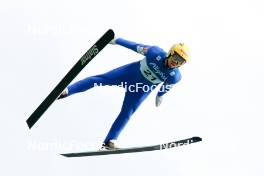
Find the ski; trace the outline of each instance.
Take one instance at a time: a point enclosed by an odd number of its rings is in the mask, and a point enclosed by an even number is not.
[[[37,108],[26,121],[29,128],[30,130],[32,127],[40,118],[49,107],[57,98],[60,94],[70,83],[80,72],[103,48],[114,38],[114,31],[110,29],[87,51],[71,69],[57,85],[51,92]]]
[[[117,154],[131,153],[142,152],[159,150],[163,150],[181,146],[190,144],[202,141],[202,138],[198,137],[191,137],[193,138],[189,138],[177,141],[170,142],[157,145],[146,146],[140,147],[124,148],[113,150],[104,150],[92,151],[77,153],[71,153],[61,154],[62,156],[69,157],[75,157],[94,156],[104,155]]]

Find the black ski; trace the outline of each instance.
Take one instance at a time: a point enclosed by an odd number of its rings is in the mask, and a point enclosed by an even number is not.
[[[70,83],[80,72],[103,48],[114,38],[114,31],[110,29],[86,52],[72,68],[64,77],[52,91],[38,107],[31,115],[27,120],[28,127],[30,128],[39,120],[42,115],[56,99],[60,94]]]
[[[77,153],[71,153],[61,154],[62,156],[69,157],[76,157],[93,156],[104,155],[117,154],[130,153],[141,152],[159,150],[163,150],[176,147],[194,143],[202,141],[202,138],[198,137],[194,137],[190,138],[177,141],[166,143],[161,144],[157,145],[148,146],[138,147],[129,148],[125,148],[114,150],[105,150],[99,151],[101,150],[96,151],[92,151]]]

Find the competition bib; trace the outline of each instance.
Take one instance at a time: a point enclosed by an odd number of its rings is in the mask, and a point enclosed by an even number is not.
[[[140,70],[142,74],[144,77],[145,78],[149,81],[154,84],[158,84],[162,82],[156,75],[155,73],[151,71],[147,64],[146,59],[145,57],[144,59],[140,61]]]

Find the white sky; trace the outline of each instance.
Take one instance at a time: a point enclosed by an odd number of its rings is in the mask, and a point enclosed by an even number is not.
[[[263,102],[264,96],[263,71],[264,55],[262,49],[264,40],[263,5],[261,0],[224,0],[218,1],[202,0],[198,1],[192,0],[179,1],[173,0],[152,1],[142,0],[127,1],[117,0],[113,1],[101,0],[93,1],[85,0],[66,1],[50,0],[40,1],[26,0],[2,1],[0,3],[0,47],[1,109],[0,114],[1,164],[0,175],[61,175],[65,176],[76,175],[124,175],[128,176],[141,175],[217,176],[228,175],[252,176],[263,175],[263,119]],[[58,153],[97,149],[118,113],[123,99],[124,89],[106,87],[91,90],[54,103],[32,130],[28,130],[25,121],[34,110],[68,71],[95,41],[109,28],[114,29],[116,35],[133,41],[159,46],[167,50],[174,42],[185,42],[191,47],[191,61],[181,68],[183,79],[165,97],[160,108],[154,106],[156,91],[151,94],[134,115],[120,137],[119,142],[121,146],[135,146],[158,143],[195,136],[202,136],[203,142],[180,148],[162,151],[110,156],[69,159],[61,157]],[[75,81],[94,74],[103,73],[118,66],[141,59],[141,56],[122,47],[109,45],[78,75]],[[45,149],[45,145],[50,143],[65,146]],[[36,149],[31,148],[34,143],[40,147]]]

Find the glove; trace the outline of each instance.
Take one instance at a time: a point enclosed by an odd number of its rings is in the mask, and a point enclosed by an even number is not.
[[[162,96],[158,96],[157,94],[156,98],[156,102],[155,100],[156,107],[160,106],[161,102],[162,102],[163,98]]]
[[[110,41],[109,44],[115,45],[116,44],[116,40],[117,38],[116,37]]]

